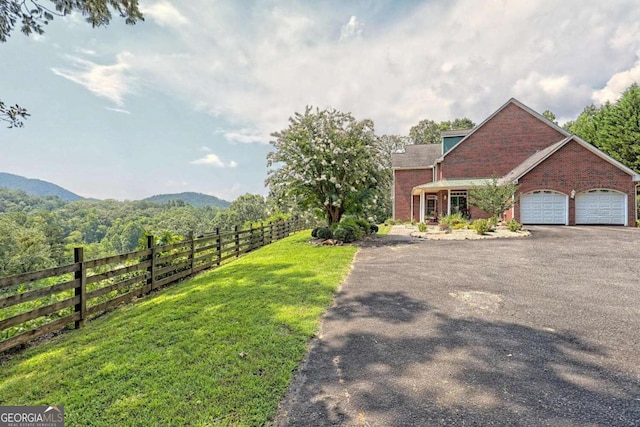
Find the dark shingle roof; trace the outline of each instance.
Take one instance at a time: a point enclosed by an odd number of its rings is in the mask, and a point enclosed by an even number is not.
[[[392,168],[427,168],[433,166],[437,158],[441,156],[442,152],[442,144],[421,144],[417,145],[405,145],[405,153],[398,153],[392,154]]]

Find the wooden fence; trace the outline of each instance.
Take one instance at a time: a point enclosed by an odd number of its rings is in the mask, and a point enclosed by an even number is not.
[[[73,323],[76,329],[82,327],[85,321],[129,300],[142,296],[156,289],[169,285],[203,270],[216,267],[229,260],[285,237],[304,228],[304,224],[296,219],[272,223],[255,228],[222,232],[218,229],[213,233],[195,238],[191,235],[188,239],[178,243],[155,247],[153,236],[148,236],[147,249],[93,260],[84,260],[82,247],[74,250],[75,263],[59,267],[0,278],[0,352],[19,346],[41,336],[64,328]]]

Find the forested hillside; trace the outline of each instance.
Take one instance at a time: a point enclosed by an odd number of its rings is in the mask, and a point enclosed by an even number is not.
[[[32,179],[17,175],[1,172],[0,173],[0,186],[14,190],[21,190],[31,195],[40,196],[42,197],[53,196],[59,197],[62,201],[73,201],[85,199],[84,198],[55,184],[45,181],[37,179]]]
[[[164,204],[165,203],[174,202],[180,204],[180,202],[196,207],[204,207],[209,206],[222,208],[226,208],[230,206],[230,202],[218,198],[214,196],[193,192],[182,192],[184,193],[170,194],[162,194],[143,199],[145,201]]]
[[[134,250],[148,233],[156,236],[158,244],[178,241],[193,231],[196,235],[213,232],[217,227],[224,230],[249,222],[265,220],[271,213],[263,196],[247,194],[240,197],[226,209],[207,207],[199,208],[175,202],[160,204],[147,201],[131,201],[121,202],[112,200],[98,201],[85,200],[66,202],[56,197],[40,197],[28,196],[25,192],[0,188],[0,277],[73,262],[73,247],[85,247],[85,258],[91,259]]]

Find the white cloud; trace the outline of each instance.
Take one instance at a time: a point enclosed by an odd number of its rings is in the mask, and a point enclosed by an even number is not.
[[[130,62],[133,58],[131,54],[127,52],[123,52],[117,55],[115,64],[111,65],[100,65],[88,60],[72,56],[68,56],[74,68],[65,69],[59,68],[52,68],[53,73],[83,86],[98,96],[106,98],[110,100],[118,106],[124,106],[124,96],[132,91],[134,80],[128,73],[131,66]]]
[[[614,74],[609,80],[604,88],[595,92],[593,95],[593,100],[603,105],[607,101],[615,102],[630,85],[634,83],[640,83],[640,58],[630,69]]]
[[[237,167],[238,164],[233,160],[225,164],[216,154],[210,153],[201,158],[190,162],[190,164],[199,165],[203,165],[215,167],[220,168],[224,168],[226,167],[233,168]]]
[[[380,5],[375,14],[337,2],[324,8],[317,3],[256,3],[244,9],[235,3],[221,2],[210,8],[205,1],[180,2],[180,13],[189,23],[176,32],[170,44],[151,51],[139,49],[131,61],[139,80],[177,96],[227,124],[223,134],[228,141],[238,143],[268,143],[271,133],[286,128],[288,118],[309,104],[352,112],[358,119],[373,118],[378,133],[407,133],[409,128],[423,118],[445,120],[465,115],[479,122],[513,95],[540,112],[550,108],[558,117],[575,117],[609,78],[621,70],[634,71],[630,66],[640,48],[640,38],[633,36],[640,14],[633,0],[621,0],[615,7],[593,0],[518,2],[461,0],[457,2],[426,2],[406,7],[404,14],[394,10],[394,20],[383,19],[391,12]],[[362,16],[366,16],[368,37],[359,37],[358,44],[339,41],[363,35]],[[345,25],[345,16],[351,16]]]
[[[342,27],[341,32],[340,39],[344,40],[352,38],[357,38],[361,36],[363,31],[363,23],[359,22],[356,16],[351,16],[347,24]]]
[[[189,20],[183,15],[168,1],[160,1],[148,6],[141,6],[141,12],[146,16],[150,17],[161,26],[166,27],[179,27],[188,24]]]
[[[225,131],[224,136],[229,142],[250,143],[254,143],[254,142],[266,144],[272,139],[269,134],[264,134],[259,131],[241,128],[231,131]]]
[[[200,147],[200,151],[208,152],[212,151],[209,147],[205,146],[201,146],[203,147]]]
[[[129,114],[130,116],[131,112],[129,111],[124,109],[108,107],[105,107],[105,109],[111,111],[124,114]]]

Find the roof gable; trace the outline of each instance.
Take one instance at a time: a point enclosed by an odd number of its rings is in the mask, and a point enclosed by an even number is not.
[[[571,134],[559,126],[514,98],[512,98],[504,104],[482,122],[471,130],[465,137],[452,147],[436,161],[442,161],[446,155],[450,154],[453,151],[459,146],[469,139],[485,125],[509,106],[514,105],[528,113],[535,118],[567,137],[571,135]]]
[[[634,182],[640,181],[640,175],[634,171],[579,137],[574,135],[571,135],[563,140],[550,146],[544,150],[535,153],[515,168],[501,179],[504,182],[511,181],[516,181],[521,178],[545,160],[550,157],[561,148],[571,141],[574,141],[584,148],[631,176]]]

